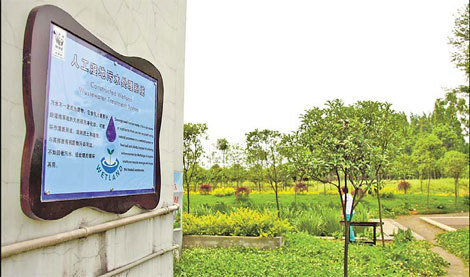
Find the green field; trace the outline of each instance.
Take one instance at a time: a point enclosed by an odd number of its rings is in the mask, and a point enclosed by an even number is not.
[[[316,236],[330,236],[339,237],[343,235],[343,227],[339,222],[341,218],[340,197],[334,194],[300,194],[296,195],[284,193],[279,195],[279,201],[281,219],[287,219],[296,232],[304,232]],[[190,214],[197,217],[186,222],[185,234],[210,234],[203,230],[198,230],[196,222],[207,220],[218,212],[225,214],[235,211],[240,208],[245,208],[261,212],[267,210],[273,212],[277,211],[274,193],[255,193],[249,195],[247,199],[239,200],[234,196],[220,196],[196,194],[190,196]],[[383,218],[393,218],[399,215],[408,215],[413,211],[421,214],[432,213],[451,213],[469,210],[469,205],[465,201],[464,197],[460,197],[456,208],[454,208],[454,196],[447,196],[431,195],[429,201],[429,210],[426,205],[426,195],[420,194],[395,194],[383,192],[381,201],[383,214]],[[377,198],[372,195],[367,195],[361,200],[354,213],[353,221],[368,221],[373,218],[378,218],[378,205]],[[371,228],[362,227],[355,227],[355,231],[358,236],[372,238]],[[219,234],[224,232],[223,227],[213,227],[213,234]],[[186,201],[183,206],[186,214]],[[255,234],[247,234],[251,236],[258,236]],[[188,200],[186,195],[184,201]]]
[[[443,213],[450,213],[464,211],[469,211],[469,205],[465,201],[464,197],[460,196],[457,204],[457,208],[454,208],[454,196],[431,195],[429,202],[429,210],[426,206],[426,200],[427,196],[423,194],[403,194],[383,193],[381,201],[384,217],[392,217],[409,214],[411,210],[416,209],[420,214]],[[247,201],[237,201],[236,196],[227,196],[221,197],[210,195],[191,194],[190,199],[190,211],[198,213],[204,213],[204,209],[210,209],[216,207],[221,207],[228,210],[232,207],[248,207],[260,210],[265,209],[276,209],[275,197],[274,193],[264,193],[262,194],[250,194]],[[336,209],[340,215],[340,199],[338,195],[332,194],[297,194],[297,196],[290,194],[280,194],[279,199],[281,210],[294,205],[302,206],[302,204]],[[359,203],[358,208],[366,209],[372,218],[378,217],[378,205],[377,198],[368,194]],[[183,201],[184,212],[186,211],[187,199],[187,195],[185,195]]]
[[[304,233],[286,234],[286,243],[282,248],[273,250],[261,250],[250,248],[217,248],[213,249],[201,248],[184,249],[181,260],[175,263],[174,276],[343,276],[343,250],[344,244],[340,241],[332,241],[315,238]],[[411,241],[411,242],[387,244],[385,248],[381,247],[373,247],[361,244],[354,244],[350,246],[349,255],[349,276],[432,276],[441,275],[445,272],[446,262],[436,254],[429,250],[430,244],[422,241]]]

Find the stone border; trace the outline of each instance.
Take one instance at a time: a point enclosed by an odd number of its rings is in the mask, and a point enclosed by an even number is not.
[[[426,222],[439,228],[443,230],[453,232],[451,231],[456,231],[456,229],[452,227],[446,225],[438,222],[428,217],[420,217],[420,219]]]
[[[425,240],[425,238],[419,234],[415,232],[409,228],[406,227],[397,222],[392,219],[389,219],[389,222],[394,225],[398,228],[402,230],[403,231],[407,231],[405,230],[410,229],[414,237],[418,240]]]
[[[183,248],[194,247],[225,247],[223,248],[232,247],[247,247],[263,249],[273,249],[281,247],[284,243],[282,237],[254,237],[232,236],[221,236],[199,235],[184,235],[183,238]]]

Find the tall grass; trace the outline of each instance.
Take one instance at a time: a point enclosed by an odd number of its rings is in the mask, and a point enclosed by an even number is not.
[[[335,203],[332,199],[325,199],[320,202],[304,202],[296,203],[292,202],[288,204],[281,205],[281,217],[288,220],[291,225],[294,226],[295,230],[317,236],[332,236],[338,233],[342,233],[343,228],[340,222],[340,210],[339,203]],[[225,214],[235,211],[241,207],[248,208],[260,212],[267,210],[275,210],[274,205],[268,203],[249,201],[229,204],[222,202],[217,202],[213,204],[204,203],[191,209],[195,215],[202,216],[214,215],[218,212]],[[353,220],[356,221],[369,221],[369,212],[367,208],[358,204]],[[361,236],[364,232],[364,228],[355,228],[356,233]]]

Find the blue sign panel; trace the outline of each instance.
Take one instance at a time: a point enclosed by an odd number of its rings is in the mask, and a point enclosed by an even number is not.
[[[154,79],[59,27],[51,23],[47,96],[44,141],[41,202],[51,201],[155,193],[156,140],[155,135],[157,106],[156,99],[157,80]]]

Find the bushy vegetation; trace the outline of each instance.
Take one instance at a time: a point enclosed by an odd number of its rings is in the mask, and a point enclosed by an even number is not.
[[[458,202],[457,208],[454,207],[454,200],[453,196],[432,195],[430,198],[431,207],[427,210],[425,200],[427,195],[421,194],[396,194],[386,192],[386,198],[382,200],[382,205],[384,217],[391,218],[401,215],[409,215],[411,210],[416,210],[419,214],[434,213],[448,213],[464,211],[469,211],[469,205],[464,203],[465,199],[463,196]],[[261,211],[265,209],[272,210],[276,210],[276,205],[273,193],[261,193],[251,192],[249,200],[244,202],[238,202],[235,197],[233,191],[230,196],[220,197],[213,195],[195,195],[192,197],[191,208],[192,213],[198,215],[213,214],[217,211],[224,213],[234,210],[240,207],[246,207],[254,210]],[[340,221],[340,205],[337,194],[301,194],[285,193],[279,197],[281,213],[281,218],[292,218],[292,215],[300,216],[309,213],[330,213],[336,217],[336,221]],[[358,205],[354,220],[358,219],[357,215],[361,213],[367,213],[367,218],[378,218],[377,200],[371,195],[366,195]]]
[[[229,187],[224,187],[226,188],[217,188],[211,191],[210,194],[212,195],[221,197],[222,196],[230,196],[234,194],[234,189]]]
[[[405,195],[407,192],[407,190],[409,190],[411,186],[412,185],[408,182],[403,180],[398,183],[397,188],[400,191],[404,191]]]
[[[247,199],[250,193],[250,189],[247,187],[238,187],[235,192],[235,195],[238,200],[243,199]]]
[[[330,196],[326,198],[318,197],[312,201],[308,201],[307,196],[302,194],[297,203],[281,201],[281,218],[287,220],[293,227],[297,231],[306,233],[317,236],[340,236],[342,233],[342,225],[340,225],[340,205]],[[266,211],[276,211],[275,201],[268,201],[269,195],[261,194],[250,196],[249,200],[240,202],[233,197],[224,197],[222,201],[218,198],[202,195],[195,196],[193,202],[195,205],[190,209],[193,211],[191,215],[184,214],[184,221],[186,221],[188,215],[192,221],[193,216],[209,216],[219,214],[229,214],[243,208],[262,213]],[[354,215],[353,221],[368,221],[370,217],[369,214],[369,208],[363,205],[359,205]],[[370,228],[360,227],[355,227],[356,233],[360,236],[370,236],[369,231]],[[185,234],[189,234],[188,230],[184,229]],[[255,234],[249,234],[252,236],[258,236]],[[214,199],[218,201],[213,202]]]
[[[299,193],[303,193],[301,192],[307,191],[307,187],[305,183],[301,182],[297,183],[295,185],[295,191]]]
[[[200,189],[201,194],[207,194],[211,191],[212,187],[210,184],[202,184],[199,189]]]
[[[470,248],[469,250],[470,240],[470,234],[469,229],[460,229],[454,232],[447,232],[439,234],[437,237],[438,244],[449,251],[457,256],[461,257],[466,263],[468,265],[470,261],[469,256]]]
[[[198,248],[184,249],[181,260],[175,263],[174,276],[342,276],[343,244],[339,241],[334,241],[319,239],[304,233],[290,233],[285,236],[286,241],[284,247],[273,250],[262,250],[250,248]],[[445,273],[446,262],[436,254],[429,250],[431,244],[421,241],[412,241],[408,242],[386,244],[384,248],[358,244],[350,246],[350,257],[349,272],[350,276],[437,276]]]
[[[226,214],[218,212],[214,214],[199,216],[189,214],[185,215],[183,223],[183,230],[186,235],[214,235],[237,236],[275,237],[284,234],[288,231],[293,229],[287,220],[278,219],[276,215],[273,211],[266,211],[260,212],[245,208],[241,208]]]
[[[287,219],[295,230],[317,236],[341,236],[343,231],[340,221],[340,206],[337,195],[307,194],[296,195],[285,194],[280,197],[280,205],[281,219]],[[276,211],[276,204],[272,194],[252,194],[247,201],[238,201],[233,194],[226,197],[220,197],[209,195],[194,195],[192,203],[192,215],[184,214],[184,221],[193,216],[206,216],[218,214],[229,214],[241,208],[245,208],[262,213],[266,211]],[[455,210],[453,196],[431,196],[432,207],[427,211],[425,200],[427,195],[408,195],[399,194],[392,197],[387,196],[382,202],[384,216],[390,218],[400,215],[406,215],[413,211],[420,213],[448,213],[462,210],[467,212],[470,208],[461,201]],[[365,196],[357,207],[352,221],[367,221],[373,218],[378,218],[376,198],[369,196]],[[353,227],[358,236],[370,237],[371,229],[364,227]],[[185,228],[185,234],[189,234]]]

